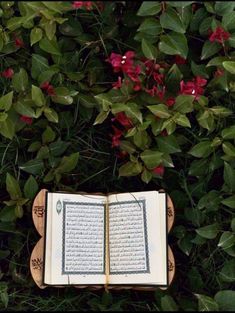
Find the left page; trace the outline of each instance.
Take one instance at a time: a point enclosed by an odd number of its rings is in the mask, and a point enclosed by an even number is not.
[[[63,193],[52,193],[48,192],[47,195],[46,218],[45,259],[44,284],[60,285],[81,284],[87,285],[90,284],[105,284],[105,243],[106,237],[105,209],[106,197],[102,196],[85,194],[86,195]]]

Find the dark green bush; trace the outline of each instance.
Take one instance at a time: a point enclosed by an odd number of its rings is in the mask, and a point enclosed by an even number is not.
[[[233,285],[235,281],[235,137],[234,114],[235,84],[235,3],[231,2],[155,1],[147,2],[129,1],[90,2],[40,1],[0,1],[0,86],[1,90],[0,105],[0,198],[0,308],[8,310],[79,310],[198,310],[235,310]],[[31,251],[38,238],[31,219],[31,205],[36,193],[41,189],[98,192],[146,190],[164,188],[173,199],[176,209],[176,222],[169,239],[175,255],[177,270],[174,282],[168,290],[145,293],[125,291],[111,294],[80,292],[70,288],[64,290],[48,289],[42,291],[35,287],[30,276],[28,263]]]

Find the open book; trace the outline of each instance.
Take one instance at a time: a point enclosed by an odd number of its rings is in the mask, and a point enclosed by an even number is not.
[[[87,194],[73,194],[58,192],[46,192],[46,210],[44,244],[44,263],[43,284],[48,285],[124,285],[147,285],[168,286],[168,274],[167,263],[168,259],[167,240],[167,217],[166,196],[165,192],[151,191],[144,192],[124,193],[111,194],[107,196]]]

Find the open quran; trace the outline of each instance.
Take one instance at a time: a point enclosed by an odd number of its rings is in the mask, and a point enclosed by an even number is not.
[[[82,193],[50,192],[46,190],[42,190],[35,199],[33,206],[33,219],[38,232],[42,237],[35,247],[31,257],[31,273],[38,286],[42,288],[49,286],[65,286],[72,285],[76,287],[83,287],[88,286],[98,288],[103,287],[107,288],[140,287],[168,287],[174,275],[174,260],[173,255],[168,245],[168,230],[172,225],[174,212],[173,205],[168,195],[163,191],[151,191],[127,193],[115,193],[107,195],[89,194]]]

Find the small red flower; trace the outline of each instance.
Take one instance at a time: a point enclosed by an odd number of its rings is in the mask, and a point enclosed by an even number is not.
[[[154,72],[153,75],[154,80],[159,84],[163,84],[164,76],[164,75],[157,72]]]
[[[9,69],[4,70],[1,74],[3,77],[8,78],[12,78],[14,74],[14,72],[12,68],[7,68]]]
[[[195,96],[195,100],[198,100],[199,96],[203,94],[204,92],[204,88],[202,88],[206,85],[207,81],[207,80],[199,76],[198,76],[191,81],[189,81],[186,83],[183,81],[180,82],[180,94],[193,95]]]
[[[84,9],[91,10],[93,5],[92,1],[75,1],[72,3],[72,7],[75,9],[86,8]]]
[[[127,129],[131,128],[132,126],[133,128],[133,124],[130,118],[126,116],[127,115],[123,112],[120,112],[115,115],[115,118],[112,119],[112,122],[116,121],[118,122]]]
[[[175,103],[175,99],[172,97],[171,97],[167,99],[166,102],[166,103],[168,107],[172,107]]]
[[[114,129],[114,134],[112,136],[112,147],[118,147],[120,144],[120,137],[121,137],[123,133],[124,132],[114,126],[112,124],[113,131]]]
[[[24,47],[24,43],[20,38],[16,37],[15,36],[14,43],[15,41],[15,46],[20,48]]]
[[[152,170],[153,173],[159,175],[159,176],[163,176],[164,174],[164,172],[165,170],[163,165],[160,165],[156,167]]]
[[[133,58],[135,57],[135,52],[133,51],[127,51],[123,56],[119,54],[113,53],[111,53],[110,57],[105,61],[109,62],[112,66],[115,73],[116,72],[123,71],[123,73],[128,73],[128,71],[132,70],[133,62],[134,62]]]
[[[72,3],[72,7],[75,9],[80,9],[83,5],[83,1],[75,1]]]
[[[46,81],[40,85],[40,88],[46,91],[48,95],[52,96],[56,95],[54,88],[48,81]]]
[[[112,84],[113,88],[113,89],[117,89],[121,88],[122,84],[122,79],[119,75],[118,80],[118,81]]]
[[[187,61],[187,60],[179,55],[176,55],[175,58],[175,63],[181,65],[186,63]]]
[[[212,42],[217,42],[221,44],[225,41],[229,39],[230,37],[230,33],[225,31],[221,26],[218,26],[212,34],[210,35],[209,40]]]
[[[33,121],[34,120],[30,117],[24,115],[23,114],[20,118],[21,121],[29,125],[31,125]]]

